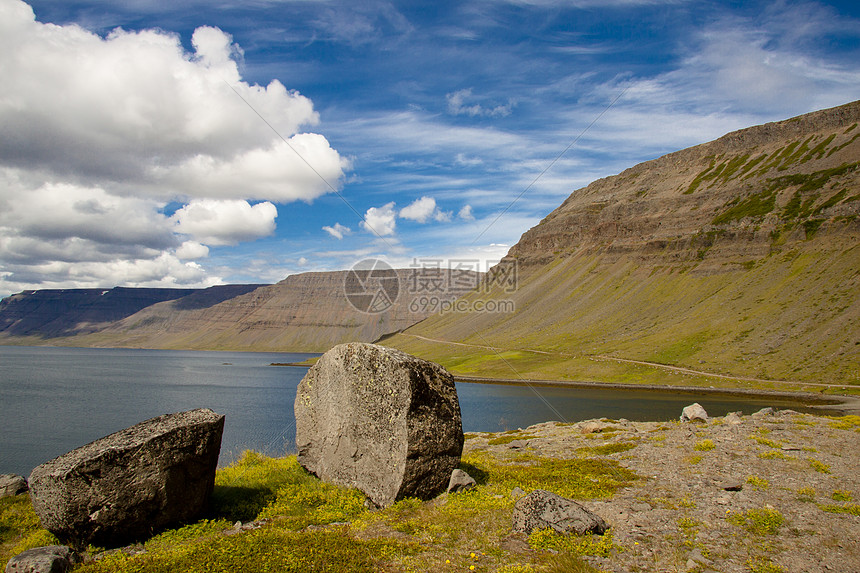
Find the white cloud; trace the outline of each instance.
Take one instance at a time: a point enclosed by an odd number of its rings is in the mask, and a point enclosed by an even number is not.
[[[513,106],[512,102],[502,105],[486,107],[478,103],[473,103],[469,106],[469,101],[475,99],[472,95],[472,90],[469,88],[447,94],[446,98],[448,105],[448,112],[454,115],[460,115],[494,117],[503,117],[511,114]]]
[[[209,247],[195,241],[185,241],[175,252],[176,256],[181,260],[195,260],[208,257],[209,253]]]
[[[437,206],[434,198],[426,196],[422,197],[414,201],[409,205],[400,210],[398,217],[415,221],[423,224],[432,218],[439,222],[446,222],[451,220],[451,213],[441,211]]]
[[[472,221],[476,219],[473,214],[471,205],[467,204],[467,205],[463,206],[458,213],[458,217],[463,220],[468,221]]]
[[[2,296],[11,288],[37,288],[41,285],[86,286],[181,284],[207,285],[219,280],[194,261],[208,257],[208,245],[225,245],[264,237],[275,232],[276,202],[310,201],[339,187],[350,164],[321,135],[302,132],[320,121],[311,100],[275,81],[260,86],[244,80],[239,68],[245,55],[229,34],[210,26],[197,27],[191,38],[192,51],[185,50],[178,35],[160,30],[114,30],[103,37],[76,25],[44,24],[36,20],[32,8],[20,0],[0,0],[0,166],[0,271]],[[172,218],[162,212],[168,203],[181,205]]]
[[[362,228],[379,237],[394,235],[396,227],[396,213],[394,208],[395,204],[393,201],[380,207],[372,207],[367,210],[364,219],[361,223]]]
[[[343,239],[343,237],[352,233],[352,229],[337,222],[332,226],[323,226],[322,229],[328,233],[333,237],[339,240]]]
[[[234,245],[243,241],[248,241],[271,235],[275,229],[275,219],[277,215],[277,208],[270,202],[259,203],[252,206],[247,201],[237,200],[218,200],[205,199],[193,201],[176,212],[171,219],[175,224],[177,232],[189,236],[202,243],[213,245]]]

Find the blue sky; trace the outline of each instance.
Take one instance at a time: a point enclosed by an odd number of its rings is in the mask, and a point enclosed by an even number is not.
[[[477,0],[458,2],[315,1],[311,0],[198,1],[0,0],[0,296],[32,288],[139,286],[199,287],[222,283],[275,282],[300,271],[345,269],[365,257],[382,257],[394,266],[472,260],[482,271],[575,190],[645,160],[715,138],[734,130],[860,99],[860,8],[856,3],[621,0]]]

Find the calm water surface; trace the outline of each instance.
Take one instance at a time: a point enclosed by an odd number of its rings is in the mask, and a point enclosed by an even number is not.
[[[246,449],[254,449],[274,456],[293,451],[295,439],[293,409],[296,389],[307,368],[274,366],[270,364],[300,361],[315,354],[22,347],[0,346],[0,473],[28,474],[35,466],[103,436],[161,414],[206,406],[226,416],[220,463],[228,464]],[[457,383],[465,432],[510,430],[550,420],[571,422],[602,417],[653,420],[675,420],[684,406],[698,400],[713,417],[739,410],[749,413],[775,404],[773,400],[738,399],[719,396],[653,392]]]

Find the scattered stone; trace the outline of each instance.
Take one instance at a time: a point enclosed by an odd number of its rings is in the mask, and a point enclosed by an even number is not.
[[[78,548],[90,543],[113,548],[143,538],[168,525],[193,519],[204,510],[212,494],[225,417],[206,408],[161,416],[107,436],[34,468],[29,479],[31,497],[34,509],[44,527],[62,541]]]
[[[453,377],[441,366],[390,348],[364,343],[350,343],[336,346],[324,354],[308,372],[299,385],[295,402],[297,458],[303,467],[325,481],[360,489],[376,507],[384,507],[403,497],[432,498],[446,490],[452,472],[459,464],[464,441],[459,404]]]
[[[724,422],[730,425],[741,425],[742,423],[741,412],[731,412],[724,417]]]
[[[18,495],[27,491],[28,489],[28,485],[26,479],[21,476],[13,474],[2,474],[0,477],[0,498],[8,497]]]
[[[751,415],[755,417],[771,416],[775,414],[777,412],[771,407],[767,407],[761,409],[753,414]]]
[[[708,422],[708,415],[704,408],[699,403],[695,403],[688,406],[683,409],[680,419],[683,422]]]
[[[455,469],[452,473],[447,489],[447,493],[455,493],[472,489],[477,485],[475,480],[466,472],[460,469]]]
[[[618,430],[619,428],[613,424],[597,420],[593,420],[580,423],[579,428],[581,433],[584,434],[598,433],[602,432]]]
[[[529,534],[533,531],[550,527],[563,534],[571,533],[582,535],[589,533],[603,534],[608,527],[604,520],[578,503],[544,490],[536,490],[515,502],[513,517],[513,532],[518,533],[524,533]]]
[[[500,540],[499,547],[503,550],[514,553],[521,553],[529,551],[530,547],[526,538],[521,534],[512,533],[508,536]]]
[[[51,545],[27,550],[12,557],[8,562],[5,568],[5,573],[65,573],[72,570],[73,565],[79,562],[78,554],[68,547],[59,545]]]
[[[734,481],[728,481],[723,484],[721,488],[725,491],[742,491],[743,487],[742,483]]]

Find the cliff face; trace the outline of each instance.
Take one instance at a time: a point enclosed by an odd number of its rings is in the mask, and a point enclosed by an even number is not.
[[[856,231],[854,219],[860,207],[857,184],[860,167],[860,101],[841,107],[734,132],[712,142],[676,152],[631,168],[618,175],[597,181],[577,191],[535,227],[525,233],[509,253],[527,267],[585,251],[618,255],[629,253],[644,262],[695,262],[698,272],[720,270],[725,266],[768,255],[776,243],[806,238],[818,231]]]
[[[52,336],[51,343],[81,346],[278,351],[322,352],[341,342],[360,341],[371,342],[387,334],[407,328],[439,309],[426,298],[446,299],[456,293],[456,284],[476,284],[477,276],[472,273],[458,273],[454,279],[448,271],[441,272],[407,269],[392,272],[388,279],[397,285],[396,300],[377,302],[384,312],[362,312],[352,305],[369,310],[373,300],[361,298],[361,283],[352,286],[359,291],[350,299],[346,296],[348,271],[316,272],[293,275],[274,285],[255,286],[219,299],[213,289],[202,291],[182,291],[184,297],[173,294],[140,306],[135,313],[127,312],[111,323],[99,322],[98,327],[50,333],[34,324],[31,328],[6,334],[30,335],[29,343],[40,343],[38,337]],[[27,298],[42,298],[41,291],[16,296],[15,305]],[[220,287],[225,295],[230,288],[240,289],[244,287]],[[66,292],[68,297],[77,300],[78,294]],[[373,285],[367,284],[368,292],[374,292]],[[0,321],[8,314],[2,309]],[[63,301],[63,292],[54,296]],[[94,300],[89,306],[98,306]]]
[[[476,349],[480,346],[545,352],[544,364],[555,361],[551,369],[514,356],[506,358],[507,376],[568,377],[583,379],[637,379],[633,371],[605,373],[594,358],[647,361],[736,376],[860,385],[860,101],[840,107],[731,133],[715,141],[666,155],[580,189],[524,236],[508,253],[519,271],[516,292],[492,291],[491,297],[510,299],[514,312],[432,317],[391,342],[418,355],[437,359],[463,373],[491,372],[493,357]],[[458,355],[416,337],[472,343],[474,351],[460,349]]]

